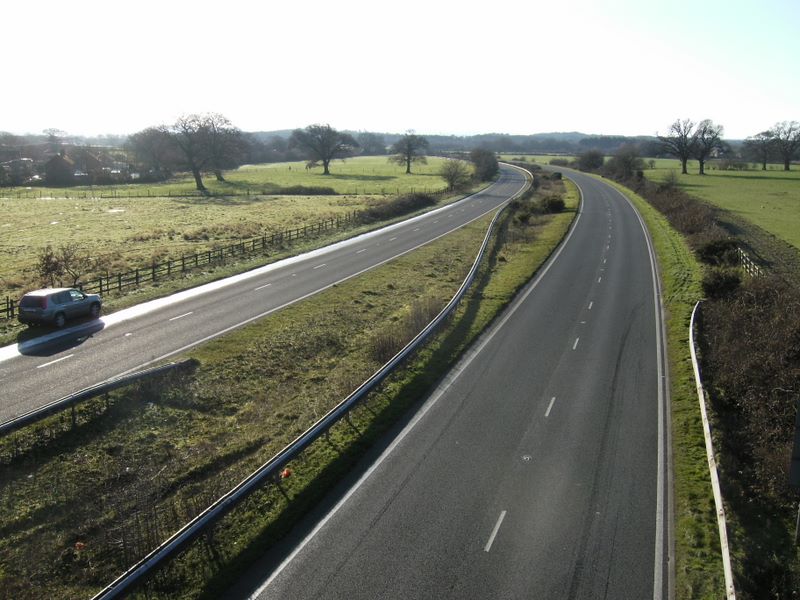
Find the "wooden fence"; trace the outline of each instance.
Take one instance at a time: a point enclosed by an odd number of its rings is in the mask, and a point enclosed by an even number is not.
[[[123,290],[149,284],[208,265],[221,265],[232,258],[266,252],[271,248],[279,247],[301,238],[309,238],[330,230],[350,226],[358,220],[358,211],[352,211],[343,215],[320,221],[316,223],[252,238],[221,247],[184,255],[177,258],[171,258],[129,271],[102,276],[85,281],[78,281],[74,286],[88,293],[108,293],[112,291],[122,292]],[[17,314],[17,303],[15,299],[7,296],[0,306],[0,318],[11,319]]]

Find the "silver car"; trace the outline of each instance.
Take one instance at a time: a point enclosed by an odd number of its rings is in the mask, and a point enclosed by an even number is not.
[[[18,321],[29,325],[40,324],[52,324],[59,328],[63,327],[68,319],[85,316],[98,317],[100,313],[103,298],[96,294],[87,294],[75,288],[48,288],[27,292],[20,301],[18,311]]]

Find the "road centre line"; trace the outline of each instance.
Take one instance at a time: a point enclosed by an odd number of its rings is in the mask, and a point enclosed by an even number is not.
[[[575,351],[577,347],[579,342],[580,337],[576,338],[575,342],[574,342],[572,350]]]
[[[193,311],[191,311],[175,317],[169,319],[169,321],[174,321],[190,315],[193,314]]]
[[[254,291],[258,291],[272,285],[272,283],[267,283],[267,284],[260,286],[254,289]]]
[[[588,310],[591,310],[593,306],[593,301],[590,301],[589,305],[588,306]]]
[[[356,254],[358,254],[362,253],[366,251],[366,248],[364,248],[362,249],[357,251]]]
[[[548,407],[545,414],[545,418],[548,418],[556,400],[556,396],[552,397]]]
[[[327,266],[326,263],[324,263],[319,265],[318,265],[314,267],[313,266],[313,270],[319,269],[324,267]]]
[[[36,367],[38,369],[46,367],[70,358],[74,356],[74,354],[70,354],[68,355],[43,364]]]
[[[488,553],[490,550],[498,533],[504,519],[508,511],[503,510],[500,514],[488,541],[484,549],[484,551]]]

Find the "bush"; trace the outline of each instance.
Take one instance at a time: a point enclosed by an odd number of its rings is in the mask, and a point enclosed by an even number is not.
[[[703,292],[706,297],[712,299],[717,299],[727,297],[737,290],[741,283],[741,276],[739,270],[728,268],[714,267],[704,275],[702,283]]]
[[[370,223],[408,214],[427,207],[435,205],[436,201],[433,197],[427,194],[417,193],[412,193],[399,196],[387,202],[366,209],[359,214],[360,220],[364,223]]]
[[[337,192],[332,187],[318,186],[310,186],[294,185],[296,186],[283,187],[276,193],[283,195],[336,195]]]
[[[719,266],[735,266],[739,265],[738,244],[733,238],[713,238],[698,245],[696,251],[698,258],[703,262],[707,264]]]
[[[565,207],[565,203],[562,196],[554,194],[544,197],[541,201],[541,206],[544,212],[551,213],[555,213],[562,212]]]
[[[570,166],[570,161],[566,159],[562,158],[554,158],[549,160],[549,164],[553,166],[567,167]]]

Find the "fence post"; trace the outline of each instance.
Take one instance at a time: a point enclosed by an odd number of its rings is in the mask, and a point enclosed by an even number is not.
[[[136,286],[139,286],[140,282],[140,275],[139,270],[137,267],[135,270],[135,280]]]
[[[156,280],[156,263],[154,260],[150,268],[152,269],[151,276],[152,282],[155,282]]]

